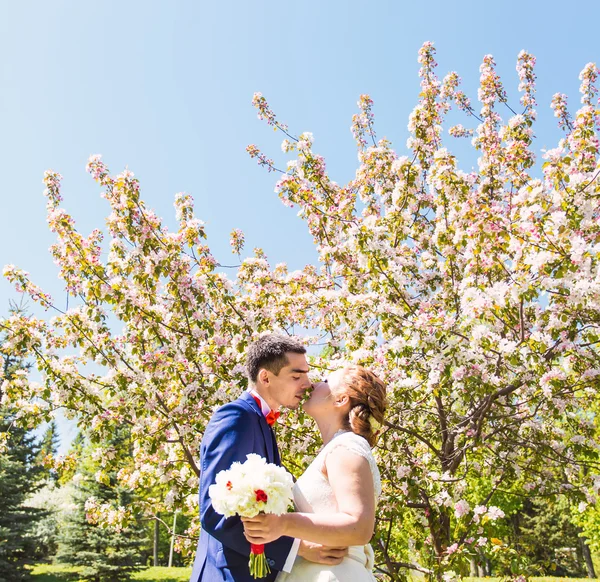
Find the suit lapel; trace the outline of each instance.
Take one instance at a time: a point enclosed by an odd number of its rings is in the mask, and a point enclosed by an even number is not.
[[[259,424],[264,440],[267,453],[267,462],[280,464],[280,460],[272,430],[267,423],[265,417],[252,396],[249,392],[245,391],[240,397],[240,400],[244,401],[255,412],[259,418]]]
[[[272,427],[269,427],[273,443],[274,450],[275,462],[277,465],[281,465],[281,460],[280,455],[277,444],[275,433]]]

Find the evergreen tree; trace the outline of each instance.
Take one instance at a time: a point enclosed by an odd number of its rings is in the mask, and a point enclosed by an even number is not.
[[[38,445],[39,449],[36,460],[39,466],[43,468],[44,483],[40,491],[28,499],[26,504],[31,507],[36,507],[44,511],[45,515],[35,523],[32,533],[37,543],[35,556],[38,561],[46,561],[57,553],[57,540],[60,528],[59,516],[61,512],[57,501],[63,498],[64,494],[58,484],[59,473],[53,468],[48,468],[52,465],[48,461],[57,455],[59,440],[56,421],[52,420],[48,425]]]
[[[36,540],[33,534],[34,524],[45,514],[42,510],[25,506],[25,500],[41,487],[42,467],[36,462],[39,449],[31,432],[19,426],[15,421],[15,416],[13,411],[0,408],[0,434],[4,434],[6,441],[6,447],[0,450],[0,581],[11,582],[25,579],[27,575],[25,567],[35,556]],[[26,361],[0,353],[0,401],[2,397],[2,385],[5,380],[9,380],[17,371],[27,369]],[[4,339],[0,336],[0,346]],[[12,306],[13,311],[20,310]]]
[[[39,444],[38,462],[41,466],[45,464],[46,459],[55,457],[57,453],[60,439],[59,436],[56,421],[52,420],[46,429]],[[58,475],[55,470],[52,469],[48,471],[47,477],[53,481],[58,480]]]
[[[119,531],[88,522],[85,505],[87,500],[92,497],[103,503],[110,503],[116,506],[129,506],[132,500],[132,493],[117,485],[116,473],[109,473],[101,482],[94,477],[100,466],[91,457],[91,445],[87,444],[83,458],[80,463],[75,481],[74,503],[76,507],[69,515],[59,539],[57,561],[80,567],[79,579],[97,582],[114,582],[130,579],[132,573],[143,565],[143,548],[147,546],[146,533],[139,520],[135,520],[127,527]],[[127,444],[125,430],[120,430],[116,435],[112,444],[122,451]]]
[[[568,500],[563,497],[559,496],[552,500],[527,500],[521,512],[516,516],[513,524],[515,535],[515,545],[518,552],[528,557],[531,564],[543,575],[575,577],[582,577],[586,576],[584,557],[578,528],[572,523]]]

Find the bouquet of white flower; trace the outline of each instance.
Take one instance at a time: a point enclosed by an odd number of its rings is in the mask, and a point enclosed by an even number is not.
[[[209,487],[209,494],[214,510],[226,517],[237,515],[241,517],[254,517],[260,513],[271,513],[279,515],[286,513],[292,499],[293,480],[291,475],[282,467],[269,463],[263,458],[256,454],[248,454],[245,463],[234,462],[230,468],[217,474],[215,483]],[[255,578],[265,577],[270,571],[264,552],[264,545],[251,544],[251,549],[249,565],[251,575]]]

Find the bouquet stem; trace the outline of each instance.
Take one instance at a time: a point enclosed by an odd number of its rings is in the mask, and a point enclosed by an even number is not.
[[[254,579],[266,577],[271,571],[266,559],[264,551],[264,544],[251,544],[251,550],[249,564],[250,573]]]

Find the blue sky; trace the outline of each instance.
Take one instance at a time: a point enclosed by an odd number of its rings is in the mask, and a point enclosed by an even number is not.
[[[129,0],[95,2],[57,1],[4,2],[0,22],[0,220],[0,264],[13,263],[31,272],[33,280],[61,300],[62,290],[47,250],[53,239],[46,227],[42,175],[49,167],[62,173],[64,203],[84,233],[102,225],[107,208],[85,167],[88,155],[99,152],[114,173],[127,166],[140,178],[145,201],[170,223],[174,224],[173,195],[184,190],[195,197],[198,216],[206,222],[210,245],[219,260],[230,263],[229,232],[234,228],[245,230],[248,250],[256,246],[264,248],[272,264],[284,262],[297,269],[315,258],[310,237],[292,209],[284,208],[273,192],[275,177],[258,168],[244,150],[252,142],[279,161],[281,137],[258,120],[250,103],[254,91],[261,91],[293,132],[313,131],[316,151],[326,156],[331,176],[340,183],[351,179],[356,168],[356,150],[349,128],[359,94],[368,92],[374,100],[377,135],[390,139],[399,151],[405,151],[407,117],[415,104],[419,89],[417,51],[425,39],[436,42],[439,76],[456,69],[474,102],[482,56],[493,53],[514,106],[517,101],[516,55],[524,48],[537,56],[538,98],[537,149],[553,147],[560,136],[548,104],[556,91],[567,93],[574,110],[578,102],[578,74],[587,62],[600,60],[595,28],[600,12],[596,1],[573,1],[568,4],[551,1],[462,2],[316,1],[225,2]],[[468,170],[475,161],[465,144],[448,138],[447,146],[458,152]],[[0,307],[18,297],[6,281],[0,281]]]

